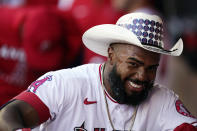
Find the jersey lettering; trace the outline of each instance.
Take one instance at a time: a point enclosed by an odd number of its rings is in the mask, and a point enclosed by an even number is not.
[[[76,127],[75,126],[74,131],[88,131],[84,128],[85,122],[83,122],[83,123],[80,127]]]
[[[85,122],[83,122],[83,123],[80,127],[76,127],[75,126],[74,131],[87,131],[87,129],[85,129]],[[94,128],[94,131],[105,131],[105,128]]]
[[[51,76],[47,76],[44,78],[40,80],[38,80],[32,83],[28,89],[28,91],[30,91],[35,93],[39,86],[43,84],[43,83],[47,81],[51,81],[52,79],[52,74]]]
[[[105,131],[105,128],[94,128],[94,131]]]

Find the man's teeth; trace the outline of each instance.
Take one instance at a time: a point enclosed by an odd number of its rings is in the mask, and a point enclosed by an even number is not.
[[[139,85],[138,85],[130,81],[131,82],[129,82],[132,87],[137,88],[141,88],[143,86]]]

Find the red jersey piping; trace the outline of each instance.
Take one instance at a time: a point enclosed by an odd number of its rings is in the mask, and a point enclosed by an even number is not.
[[[105,88],[104,91],[106,95],[112,102],[117,103],[119,103],[113,99],[108,93]],[[100,64],[99,67],[99,74],[101,86],[102,89],[102,80],[101,73],[102,65],[104,64]]]

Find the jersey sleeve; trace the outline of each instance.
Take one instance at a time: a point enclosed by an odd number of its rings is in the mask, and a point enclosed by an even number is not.
[[[173,130],[178,126],[184,123],[195,124],[197,121],[197,119],[193,116],[190,113],[185,107],[177,95],[173,92],[168,89],[164,89],[167,90],[166,93],[163,94],[163,100],[164,104],[161,106],[163,106],[161,111],[160,120],[160,124],[162,128],[162,130]]]
[[[72,81],[70,77],[69,79],[69,75],[66,75],[61,73],[55,72],[50,72],[44,75],[39,78],[28,87],[27,91],[24,92],[15,97],[14,99],[16,99],[24,101],[31,105],[38,113],[40,119],[40,123],[44,122],[45,121],[49,118],[51,118],[48,120],[53,120],[63,108],[65,109],[68,105],[70,101],[70,96],[74,97],[76,95],[71,95],[74,93],[73,86],[70,81]],[[70,73],[68,72],[70,71],[66,72],[64,73]]]

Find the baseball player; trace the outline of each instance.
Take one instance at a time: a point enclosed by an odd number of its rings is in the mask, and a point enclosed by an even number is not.
[[[73,68],[49,72],[42,76],[30,85],[27,90],[23,92],[14,98],[1,109],[0,114],[0,130],[7,131],[31,131],[29,130],[38,131],[98,131],[168,131],[197,131],[197,119],[189,113],[177,96],[171,90],[153,82],[155,77],[160,58],[160,54],[164,54],[174,56],[178,56],[182,53],[183,47],[183,43],[181,39],[169,50],[164,48],[164,44],[162,40],[163,23],[159,17],[155,15],[150,15],[143,13],[131,13],[120,17],[116,24],[109,24],[99,25],[89,29],[84,34],[82,39],[87,48],[101,55],[108,57],[106,62],[102,64],[89,64],[80,66]]]

